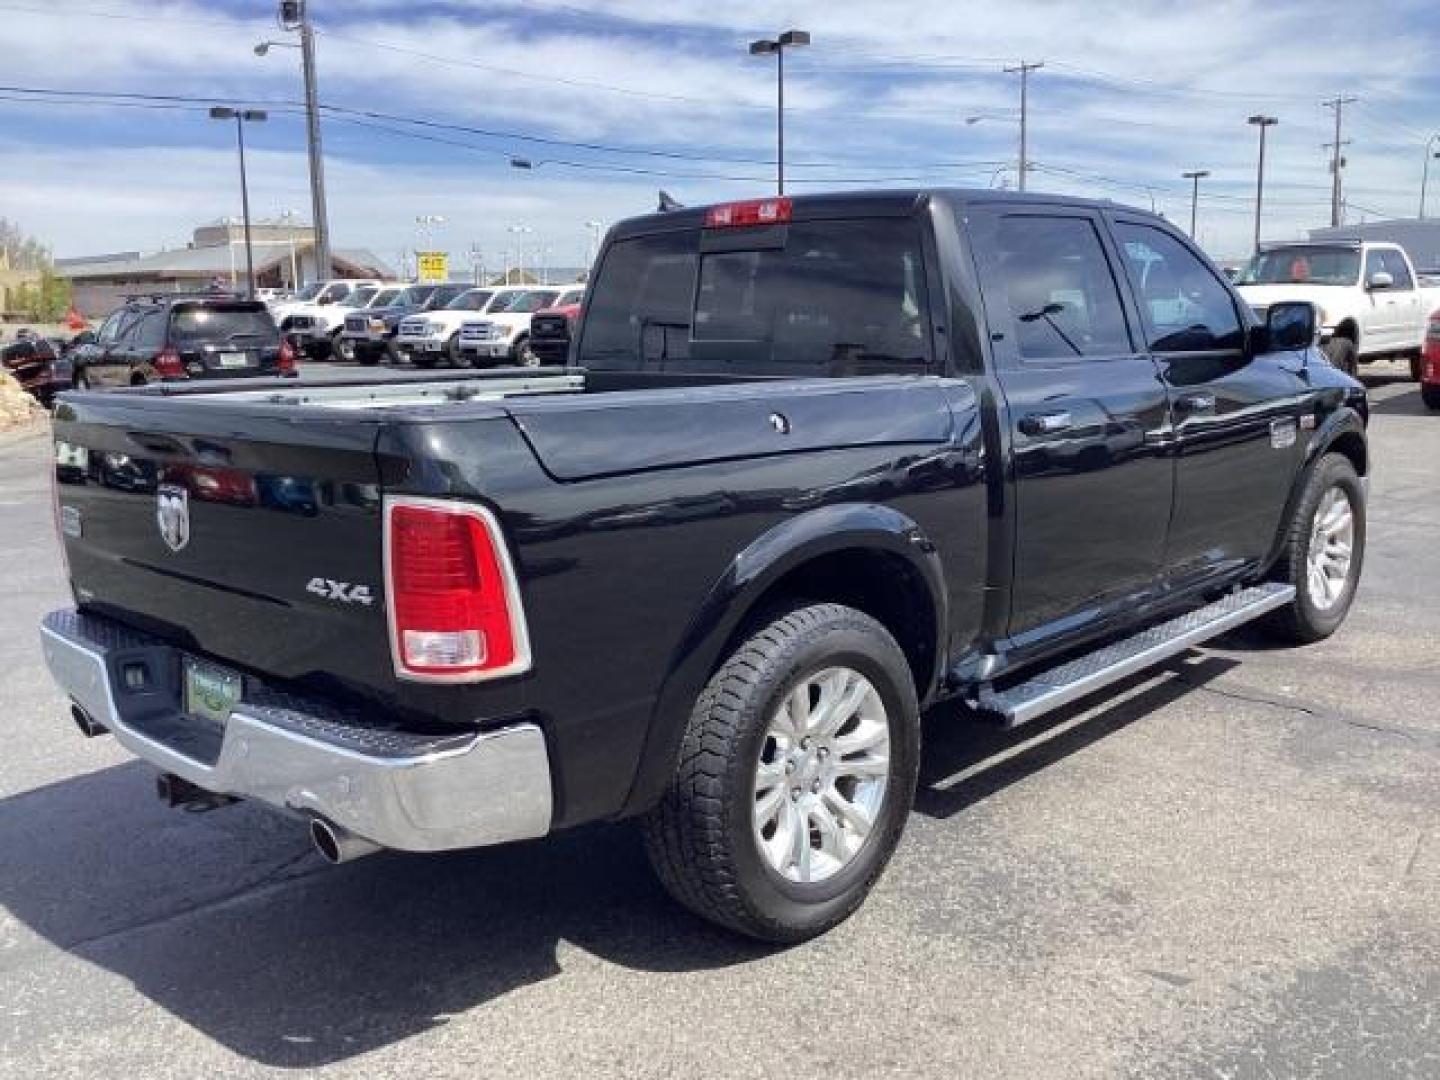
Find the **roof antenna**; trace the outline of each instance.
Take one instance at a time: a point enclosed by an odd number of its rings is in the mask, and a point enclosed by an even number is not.
[[[678,201],[662,188],[658,193],[658,212],[672,212],[683,208],[683,204]]]

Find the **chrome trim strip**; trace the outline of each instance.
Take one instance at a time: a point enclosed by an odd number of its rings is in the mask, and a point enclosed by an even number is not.
[[[375,757],[269,724],[247,713],[243,702],[231,713],[214,767],[193,760],[127,726],[120,717],[102,648],[42,626],[44,658],[59,686],[133,754],[210,791],[258,801],[297,815],[316,815],[384,847],[420,852],[467,848],[543,836],[549,831],[553,813],[552,784],[544,735],[536,725],[527,723],[477,735],[467,744],[413,757]]]

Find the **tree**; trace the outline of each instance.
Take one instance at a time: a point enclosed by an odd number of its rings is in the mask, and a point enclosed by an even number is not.
[[[72,289],[70,281],[55,275],[48,267],[41,270],[38,283],[22,285],[12,291],[12,307],[28,319],[43,322],[57,322],[63,319],[71,306]]]
[[[32,271],[44,269],[51,265],[51,257],[47,248],[37,239],[26,234],[17,224],[0,217],[0,267],[20,271]]]

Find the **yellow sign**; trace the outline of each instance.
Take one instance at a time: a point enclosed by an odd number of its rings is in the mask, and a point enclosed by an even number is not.
[[[448,265],[448,252],[417,252],[418,281],[423,282],[446,282],[449,276]]]

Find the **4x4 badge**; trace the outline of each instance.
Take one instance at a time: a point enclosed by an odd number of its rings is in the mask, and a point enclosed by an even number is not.
[[[156,520],[161,537],[169,549],[177,553],[188,544],[190,537],[190,523],[188,507],[188,491],[183,487],[167,484],[157,486]]]

